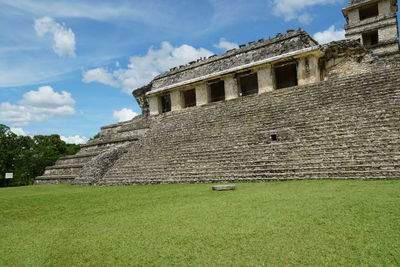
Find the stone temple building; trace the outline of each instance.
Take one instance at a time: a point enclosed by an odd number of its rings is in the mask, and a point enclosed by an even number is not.
[[[397,0],[352,0],[342,11],[347,22],[345,40],[320,45],[304,30],[290,30],[271,39],[254,41],[222,54],[200,59],[172,69],[156,77],[146,86],[132,92],[142,109],[142,114],[130,121],[102,127],[100,138],[84,145],[78,154],[59,159],[55,166],[47,167],[44,175],[36,178],[35,184],[120,185],[167,183],[186,183],[260,181],[303,179],[400,179],[400,61],[397,10]]]

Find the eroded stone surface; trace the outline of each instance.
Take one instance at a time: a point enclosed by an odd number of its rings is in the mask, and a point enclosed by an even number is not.
[[[100,153],[99,155],[95,157],[85,164],[79,174],[75,179],[73,183],[75,185],[95,185],[114,164],[122,155],[122,154],[126,152],[128,148],[126,144],[125,146],[121,146],[113,147]]]
[[[314,46],[318,44],[309,34],[301,30],[290,31],[286,34],[280,34],[276,37],[268,40],[260,40],[260,41],[242,48],[233,50],[221,55],[216,56],[186,65],[163,74],[156,77],[151,84],[152,90],[187,80],[225,70],[231,68],[247,64],[252,62],[295,51]]]

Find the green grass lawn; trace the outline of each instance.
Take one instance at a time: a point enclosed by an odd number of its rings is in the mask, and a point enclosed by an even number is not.
[[[0,189],[0,266],[98,266],[115,265],[178,266],[187,265],[206,266],[252,266],[256,265],[277,266],[400,266],[400,181],[297,181],[251,184],[237,184],[237,191],[211,192],[211,185],[172,185],[109,187],[42,186]]]

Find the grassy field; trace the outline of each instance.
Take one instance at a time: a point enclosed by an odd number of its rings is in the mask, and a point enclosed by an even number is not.
[[[181,265],[210,266],[373,266],[400,266],[400,181],[298,181],[292,182],[253,184],[238,184],[238,190],[225,192],[211,192],[211,185],[170,185],[115,187],[44,186],[0,189],[0,266],[102,266],[119,265],[162,266]]]

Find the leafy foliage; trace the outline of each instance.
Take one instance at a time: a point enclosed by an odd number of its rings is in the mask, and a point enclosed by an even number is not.
[[[99,131],[96,135],[89,139],[89,141],[94,140],[100,138],[100,133]]]
[[[0,186],[10,186],[29,185],[33,183],[35,177],[42,175],[46,166],[53,165],[59,157],[76,154],[80,149],[79,145],[67,144],[61,140],[59,135],[49,135],[51,136],[38,135],[33,137],[25,136],[18,136],[12,132],[8,126],[0,124]],[[4,176],[8,172],[14,173],[14,179],[10,180],[6,180]]]

